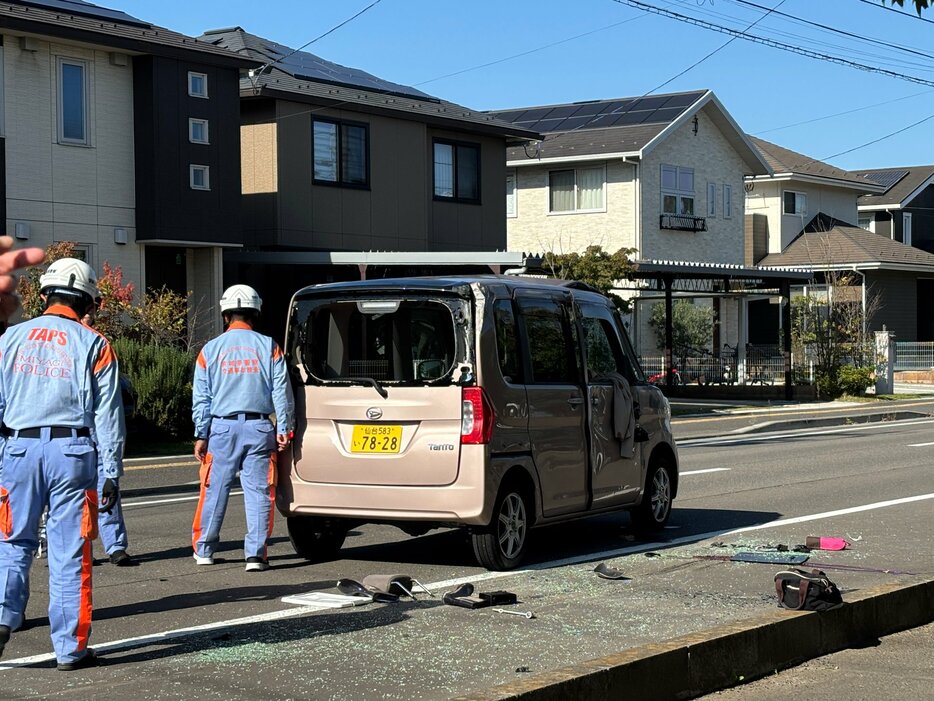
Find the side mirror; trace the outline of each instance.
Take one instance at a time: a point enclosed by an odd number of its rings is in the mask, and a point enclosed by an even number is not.
[[[418,361],[416,368],[416,377],[420,380],[432,380],[441,378],[444,372],[445,366],[442,360],[428,360]]]

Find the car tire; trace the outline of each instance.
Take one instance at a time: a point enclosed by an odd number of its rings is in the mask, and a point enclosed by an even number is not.
[[[672,468],[665,459],[656,459],[649,467],[643,500],[640,504],[631,511],[632,522],[636,531],[644,534],[656,532],[664,528],[668,521],[671,514],[673,497]]]
[[[286,519],[288,532],[290,541],[297,555],[310,561],[321,562],[336,559],[346,537],[346,530],[332,520],[305,516],[293,516]]]
[[[502,487],[495,503],[492,521],[489,526],[471,534],[471,542],[476,559],[481,566],[491,571],[504,571],[513,569],[520,564],[524,556],[528,543],[531,521],[530,516],[529,499],[517,485],[507,485]]]

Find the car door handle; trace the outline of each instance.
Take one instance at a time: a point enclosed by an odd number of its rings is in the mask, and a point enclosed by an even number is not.
[[[575,397],[573,396],[567,399],[568,404],[574,407],[584,404],[584,399],[580,397]]]

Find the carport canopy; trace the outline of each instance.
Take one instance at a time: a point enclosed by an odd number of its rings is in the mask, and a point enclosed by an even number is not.
[[[778,294],[782,299],[783,353],[786,398],[792,399],[791,326],[790,289],[793,284],[807,284],[814,276],[806,269],[750,266],[714,263],[679,261],[639,260],[633,262],[633,269],[627,277],[631,284],[618,289],[664,292],[665,302],[665,354],[666,385],[670,387],[673,381],[673,337],[672,308],[674,292],[704,293],[718,296],[760,294]]]

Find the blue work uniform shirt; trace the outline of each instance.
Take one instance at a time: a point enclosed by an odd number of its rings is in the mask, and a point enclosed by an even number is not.
[[[52,305],[40,316],[13,326],[0,338],[0,422],[14,430],[51,426],[92,429],[95,433],[101,473],[106,477],[117,478],[122,471],[125,425],[117,359],[107,339],[97,332],[81,324],[75,311],[64,305]]]
[[[288,435],[294,427],[294,401],[284,356],[278,344],[271,338],[255,331],[245,322],[232,322],[224,333],[207,343],[198,355],[195,368],[193,394],[193,419],[196,437],[208,439],[212,416],[222,417],[240,413],[276,414],[278,435]]]

